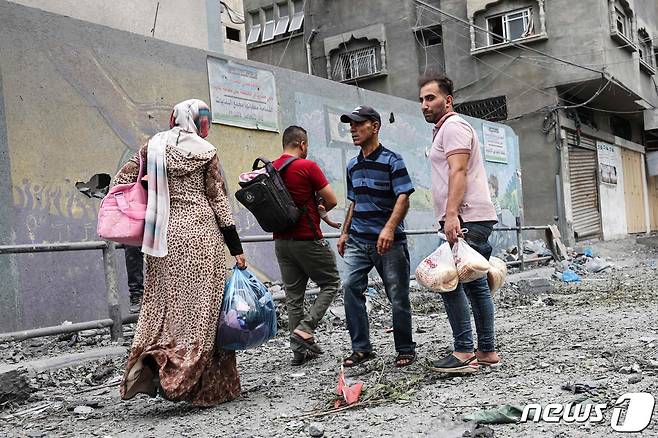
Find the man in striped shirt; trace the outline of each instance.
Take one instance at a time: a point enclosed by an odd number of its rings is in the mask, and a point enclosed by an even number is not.
[[[361,152],[348,163],[347,170],[347,198],[351,201],[337,246],[339,254],[344,258],[346,269],[343,276],[344,301],[347,324],[352,343],[352,354],[343,361],[344,366],[351,367],[375,357],[369,337],[369,324],[364,293],[367,288],[369,271],[374,267],[381,277],[392,308],[394,341],[397,354],[395,365],[400,367],[412,364],[416,360],[415,346],[412,337],[411,308],[409,298],[410,265],[403,220],[409,208],[409,198],[414,188],[401,155],[381,146],[378,136],[381,125],[380,115],[372,108],[360,105],[350,113],[341,116],[341,122],[350,124],[350,130],[354,144],[361,148]]]

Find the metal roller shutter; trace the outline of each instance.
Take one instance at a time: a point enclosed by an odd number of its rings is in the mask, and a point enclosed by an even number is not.
[[[599,237],[601,232],[601,218],[599,208],[599,199],[597,175],[598,164],[595,139],[581,136],[579,143],[575,133],[567,133],[567,141],[569,145],[569,170],[574,234],[576,239]]]

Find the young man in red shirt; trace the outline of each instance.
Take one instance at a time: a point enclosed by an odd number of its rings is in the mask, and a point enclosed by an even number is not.
[[[290,345],[293,352],[292,365],[300,365],[324,352],[314,340],[314,331],[333,300],[340,287],[340,279],[336,265],[335,255],[320,231],[320,216],[316,200],[319,195],[324,201],[324,207],[327,212],[337,205],[336,196],[327,179],[315,162],[306,159],[308,152],[308,139],[306,131],[298,126],[290,126],[283,133],[283,154],[272,163],[277,170],[286,165],[281,172],[281,176],[295,204],[303,212],[294,228],[274,234],[275,250],[285,288],[290,334]],[[304,309],[304,301],[306,288],[309,278],[319,286],[320,291],[308,314]]]

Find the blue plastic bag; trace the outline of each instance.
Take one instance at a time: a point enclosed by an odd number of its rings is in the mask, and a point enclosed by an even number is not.
[[[276,312],[272,296],[265,285],[258,280],[249,270],[241,270],[236,266],[225,287],[223,300],[219,318],[216,341],[218,347],[228,350],[244,350],[257,347],[276,336],[277,330]]]
[[[581,280],[580,276],[570,269],[566,269],[562,274],[562,281],[565,282],[574,282],[579,283],[582,281]]]

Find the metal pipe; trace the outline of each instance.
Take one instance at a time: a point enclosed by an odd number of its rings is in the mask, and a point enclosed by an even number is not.
[[[306,42],[306,48],[307,62],[308,74],[312,76],[312,62],[311,47],[311,43],[318,31],[315,28],[311,30],[309,37]]]
[[[75,332],[93,329],[99,329],[112,326],[113,319],[105,319],[85,322],[62,325],[46,327],[34,329],[0,334],[0,342],[5,342],[18,341],[31,338],[49,336]]]
[[[30,253],[47,252],[70,251],[95,250],[103,249],[107,247],[108,243],[104,241],[92,241],[88,242],[66,242],[58,243],[36,244],[1,245],[0,246],[0,254],[9,254]]]
[[[0,343],[15,341],[19,341],[32,338],[41,337],[71,333],[87,330],[100,329],[110,327],[115,323],[111,318],[96,320],[84,322],[62,325],[39,328],[0,334]],[[123,324],[132,324],[137,322],[139,314],[130,314],[123,318]]]
[[[72,251],[91,250],[101,250],[107,247],[108,242],[104,241],[90,241],[88,242],[70,242],[39,244],[22,244],[0,245],[0,255],[5,254],[35,253],[46,252]],[[271,234],[261,235],[245,236],[240,238],[241,242],[246,243],[256,243],[274,241]],[[416,230],[407,230],[404,234],[411,235],[428,235],[435,234],[439,231],[435,229],[420,229]],[[494,227],[493,232],[512,231],[517,231],[518,227]],[[522,226],[522,230],[544,230],[548,227],[544,225],[542,226]],[[340,237],[340,233],[324,233],[324,237],[331,239]],[[115,244],[115,249],[120,249],[124,248],[124,244]]]
[[[517,252],[519,257],[520,265],[520,270],[523,271],[525,270],[524,261],[524,254],[523,241],[522,228],[521,217],[517,215],[516,220],[516,230],[517,248]]]
[[[123,331],[121,313],[119,304],[115,258],[115,246],[114,242],[108,242],[107,247],[103,249],[103,265],[105,277],[108,308],[109,316],[113,322],[110,331],[111,339],[115,341],[123,337]]]
[[[524,262],[525,264],[529,264],[542,261],[553,259],[553,256],[543,256],[539,257],[530,259],[526,259]],[[516,266],[521,264],[521,261],[509,261],[511,262],[506,262],[507,266]]]

